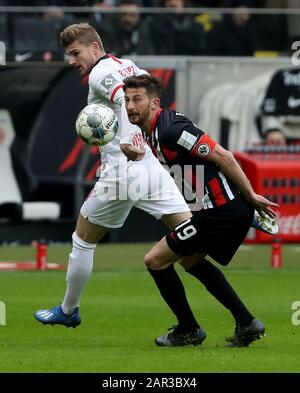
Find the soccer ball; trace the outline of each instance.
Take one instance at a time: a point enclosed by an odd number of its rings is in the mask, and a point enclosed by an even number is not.
[[[117,116],[113,110],[109,107],[102,104],[89,104],[81,110],[77,117],[76,122],[76,131],[80,138],[85,142],[90,145],[101,146],[105,145],[113,140],[118,130],[118,120]]]

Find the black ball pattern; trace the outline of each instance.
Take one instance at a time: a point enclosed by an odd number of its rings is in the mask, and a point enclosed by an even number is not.
[[[95,138],[103,138],[105,134],[105,133],[102,128],[102,123],[100,115],[96,113],[91,113],[93,114],[88,115],[87,119],[87,123],[91,130]]]

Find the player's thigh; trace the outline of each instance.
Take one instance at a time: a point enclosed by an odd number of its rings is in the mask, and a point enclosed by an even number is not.
[[[207,254],[206,245],[207,247],[207,237],[205,237],[205,225],[202,225],[202,222],[195,219],[195,214],[192,217],[184,221],[178,225],[166,235],[166,242],[169,246],[171,250],[179,256],[182,257],[192,256],[194,254]]]
[[[143,164],[144,160],[140,161],[141,170],[144,176],[140,180],[140,188],[147,192],[136,202],[135,207],[143,210],[150,214],[157,219],[173,214],[189,212],[190,210],[188,206],[170,174],[158,161],[155,157],[147,159]],[[166,222],[167,225],[174,226],[172,222]]]
[[[166,171],[159,163],[154,167],[157,174],[157,181],[152,181],[148,183],[148,191],[145,197],[142,198],[136,202],[135,207],[143,210],[150,214],[157,219],[162,219],[168,227],[172,228],[188,218],[192,215],[187,204],[171,176]],[[153,179],[155,175],[151,175],[151,179]]]
[[[170,249],[166,241],[165,237],[158,242],[158,243],[154,245],[150,251],[146,254],[144,260],[147,267],[156,270],[164,269],[171,265],[171,264],[175,263],[178,258],[176,254]]]
[[[125,196],[121,198],[118,192],[119,190],[118,183],[117,186],[109,184],[114,182],[100,179],[88,197],[83,204],[80,211],[81,215],[90,223],[103,228],[118,228],[122,227],[128,216],[134,204],[134,201],[132,201]],[[106,191],[109,187],[112,191],[108,193]]]
[[[76,234],[84,241],[88,243],[94,244],[101,240],[105,234],[109,231],[109,229],[100,225],[97,225],[90,222],[80,214],[79,215],[76,227]]]
[[[164,223],[169,229],[173,229],[174,228],[178,225],[192,217],[192,213],[189,211],[185,212],[169,214],[166,214],[161,217],[161,218]]]

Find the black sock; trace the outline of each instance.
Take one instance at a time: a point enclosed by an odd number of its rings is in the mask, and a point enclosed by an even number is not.
[[[149,268],[147,269],[153,278],[163,298],[168,305],[176,316],[179,325],[182,332],[186,332],[194,330],[199,327],[197,322],[188,303],[183,285],[178,275],[175,270],[173,264],[167,268],[160,270],[153,270]]]
[[[195,266],[186,271],[195,277],[203,283],[208,291],[225,307],[230,310],[237,324],[241,326],[247,326],[251,321],[254,317],[248,310],[225,277],[222,271],[218,269],[215,265],[204,259]]]

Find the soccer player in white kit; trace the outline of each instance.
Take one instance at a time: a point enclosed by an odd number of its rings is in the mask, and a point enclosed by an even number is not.
[[[79,312],[80,297],[91,274],[93,266],[93,257],[97,242],[112,228],[118,228],[123,225],[132,207],[137,207],[149,213],[157,219],[161,219],[171,229],[192,216],[189,208],[171,176],[161,165],[144,142],[139,128],[129,122],[124,102],[123,81],[126,77],[146,73],[129,60],[116,58],[105,53],[101,40],[95,29],[86,23],[68,25],[61,34],[61,42],[66,52],[69,56],[69,63],[78,69],[82,76],[89,75],[89,86],[88,103],[102,103],[109,106],[116,112],[119,122],[119,129],[114,140],[105,146],[101,147],[101,175],[93,190],[82,205],[75,230],[72,237],[72,251],[69,256],[68,268],[66,277],[67,287],[64,299],[61,305],[48,309],[40,310],[35,313],[36,319],[45,324],[58,324],[75,327],[80,324],[81,320]],[[191,325],[197,325],[194,317],[186,299],[183,287],[177,274],[174,269],[173,275],[180,283],[182,291],[182,297],[178,307],[168,304],[176,315],[179,306],[185,323]],[[165,300],[164,290],[157,281],[156,284]],[[127,156],[120,150],[120,144]]]

